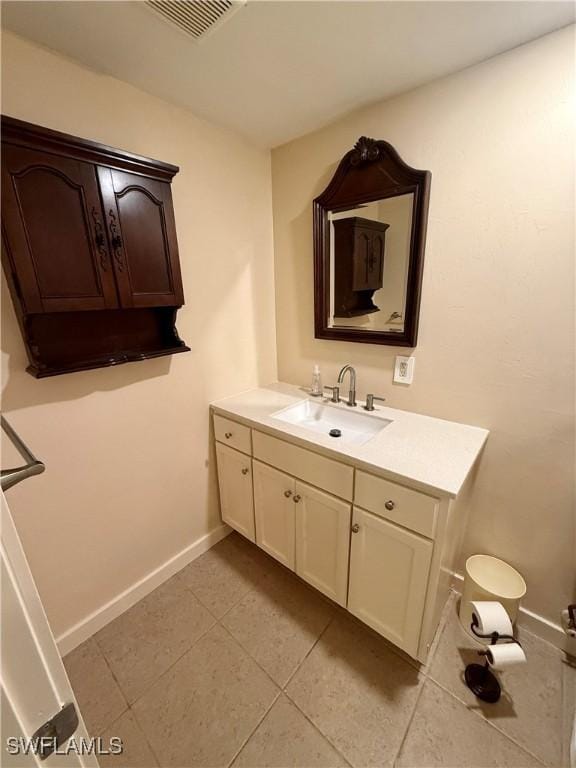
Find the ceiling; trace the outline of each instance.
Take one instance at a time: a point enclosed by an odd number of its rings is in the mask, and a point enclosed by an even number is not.
[[[461,69],[574,22],[575,4],[551,0],[450,2],[418,1],[252,0],[205,39],[195,42],[154,14],[141,2],[62,1],[2,2],[2,25],[21,35],[63,53],[96,70],[127,81],[148,92],[192,110],[195,114],[241,133],[252,143],[265,147],[276,146],[322,126],[359,107],[399,93]]]

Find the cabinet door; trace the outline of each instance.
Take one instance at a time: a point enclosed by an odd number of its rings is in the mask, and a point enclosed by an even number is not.
[[[347,598],[350,533],[351,505],[324,492],[318,490],[297,480],[295,489],[296,533],[296,571],[298,575],[336,602],[345,607]]]
[[[354,246],[353,269],[353,290],[356,291],[366,290],[371,288],[369,277],[369,268],[371,252],[372,238],[372,232],[357,226],[354,231]]]
[[[367,227],[357,226],[355,230],[354,270],[353,287],[354,291],[367,290],[376,290],[382,287],[384,256],[384,234]]]
[[[348,602],[348,610],[385,637],[414,657],[417,652],[428,581],[428,576],[433,546],[431,542],[354,506],[351,545],[350,576]]]
[[[122,307],[179,306],[184,303],[170,184],[126,172],[99,167],[98,175]]]
[[[259,546],[283,564],[293,570],[295,566],[295,505],[294,501],[295,483],[294,479],[286,474],[254,460],[253,464],[255,516],[256,524],[256,541]]]
[[[2,174],[2,216],[9,267],[15,274],[18,289],[25,312],[34,313],[104,309],[119,307],[113,271],[110,261],[95,169],[92,164],[3,143]]]
[[[255,542],[254,510],[251,470],[251,458],[235,450],[221,444],[217,443],[216,447],[221,511],[222,518],[225,522],[251,541]]]

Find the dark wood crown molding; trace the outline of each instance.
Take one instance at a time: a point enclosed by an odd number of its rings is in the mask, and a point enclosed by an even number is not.
[[[95,141],[80,138],[45,127],[32,124],[9,116],[1,115],[2,141],[8,143],[34,149],[40,147],[43,151],[67,157],[72,157],[92,163],[105,165],[109,167],[143,175],[163,181],[170,181],[179,171],[178,166],[135,154],[122,151]]]

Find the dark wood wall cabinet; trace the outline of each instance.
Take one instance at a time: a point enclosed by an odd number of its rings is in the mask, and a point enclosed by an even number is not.
[[[30,362],[27,370],[37,378],[189,351],[175,329],[176,311],[184,302],[170,183],[179,168],[4,116],[2,120],[2,260]]]

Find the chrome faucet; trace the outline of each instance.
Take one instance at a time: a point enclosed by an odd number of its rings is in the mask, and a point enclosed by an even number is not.
[[[337,383],[342,384],[346,373],[350,373],[350,387],[348,399],[346,403],[349,407],[354,407],[357,405],[356,400],[356,373],[354,368],[350,365],[345,365],[340,371],[338,376]]]

